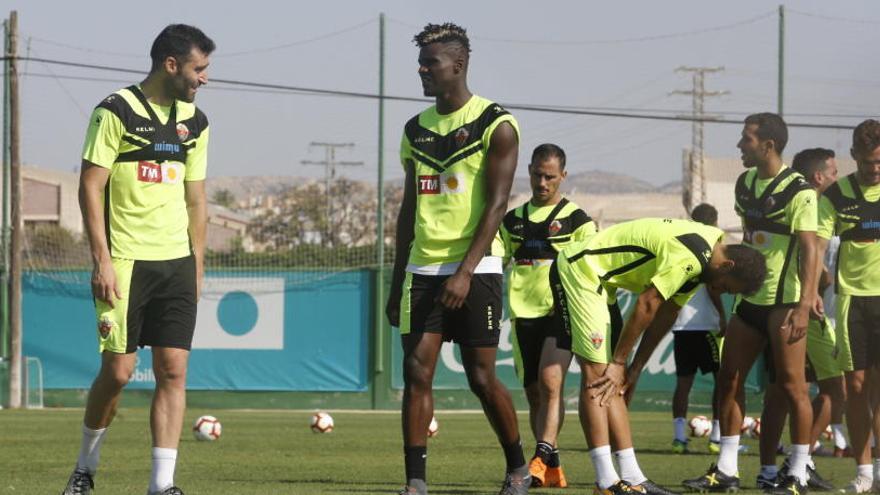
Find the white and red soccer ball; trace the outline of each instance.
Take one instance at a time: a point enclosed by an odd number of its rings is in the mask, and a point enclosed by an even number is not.
[[[691,419],[688,424],[691,432],[691,436],[696,437],[703,437],[708,436],[711,431],[712,423],[706,416],[699,415],[692,418]]]
[[[311,417],[310,426],[311,430],[315,433],[328,433],[332,431],[335,425],[332,416],[325,412],[317,412]]]
[[[428,437],[433,437],[437,435],[439,431],[439,424],[435,417],[432,417],[431,421],[428,428]]]
[[[747,437],[755,437],[755,426],[758,421],[756,418],[749,416],[744,416],[741,428],[741,435]]]
[[[222,430],[222,425],[216,417],[208,415],[203,415],[196,419],[193,425],[193,434],[196,439],[200,441],[212,441],[216,440],[221,436]]]

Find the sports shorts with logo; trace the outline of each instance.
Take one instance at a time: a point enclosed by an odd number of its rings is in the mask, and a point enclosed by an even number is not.
[[[836,331],[827,317],[822,320],[810,320],[807,332],[807,380],[811,382],[824,380],[843,376],[843,370],[838,362],[839,356],[839,350],[836,338]]]
[[[880,363],[880,296],[859,296],[839,294],[837,300],[836,336],[839,346],[838,363],[844,371],[863,370]]]
[[[197,303],[196,294],[196,277],[195,258],[191,255],[179,259],[156,261],[148,261],[114,258],[112,262],[122,299],[113,301],[114,307],[103,301],[95,300],[99,346],[99,352],[130,353],[135,352],[137,348],[146,346],[190,349],[195,328]]]
[[[574,353],[590,362],[597,363],[610,363],[614,346],[612,342],[613,326],[612,317],[609,310],[609,297],[606,290],[600,284],[599,277],[593,273],[575,275],[575,271],[564,257],[560,257],[552,264],[550,272],[550,283],[554,301],[554,311],[559,318],[563,334],[562,342],[558,342],[558,347],[570,349]]]
[[[513,348],[515,368],[519,379],[525,388],[537,382],[541,356],[546,339],[553,338],[557,342],[561,339],[562,330],[559,319],[553,314],[537,318],[516,318],[511,320],[511,333]]]
[[[444,283],[451,276],[433,275],[423,275],[406,272],[400,308],[400,331],[402,335],[414,333],[439,333],[443,335],[443,340],[456,342],[461,345],[472,347],[497,347],[500,336],[500,319],[502,311],[502,275],[493,273],[479,273],[473,275],[469,292],[461,308],[454,310],[446,309],[438,300],[444,287]]]
[[[677,376],[694,376],[698,370],[703,374],[717,372],[720,368],[720,352],[719,339],[714,332],[706,330],[688,330],[673,332],[673,341],[674,357]]]

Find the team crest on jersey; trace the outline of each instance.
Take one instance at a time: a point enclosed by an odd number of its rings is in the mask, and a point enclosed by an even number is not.
[[[766,200],[765,205],[765,209],[772,209],[776,204],[776,202],[772,195]]]
[[[190,131],[186,125],[182,123],[177,123],[176,128],[177,136],[181,142],[185,142],[190,136]]]
[[[554,236],[561,230],[562,226],[561,222],[558,220],[553,220],[550,224],[548,228],[548,233],[550,236]]]
[[[590,340],[594,347],[597,348],[601,347],[605,340],[604,335],[598,332],[592,332],[590,336]]]
[[[466,142],[469,136],[469,132],[466,128],[462,127],[455,132],[454,138],[457,146],[460,147]]]

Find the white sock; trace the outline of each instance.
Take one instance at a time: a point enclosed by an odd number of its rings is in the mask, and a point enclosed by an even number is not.
[[[159,492],[173,486],[173,479],[177,455],[177,449],[162,448],[154,447],[152,450],[152,469],[149,492]]]
[[[871,464],[865,464],[863,465],[857,465],[857,474],[858,476],[873,480],[873,472]]]
[[[844,424],[831,424],[832,429],[835,448],[844,449],[847,447],[847,442],[846,437],[844,433]]]
[[[633,447],[615,452],[615,456],[617,460],[621,478],[628,483],[632,485],[639,485],[648,480],[642,472],[638,464]]]
[[[717,465],[719,471],[728,476],[738,476],[738,451],[740,440],[740,435],[735,435],[731,436],[724,436],[720,437],[720,450],[719,459]]]
[[[713,419],[712,424],[712,429],[710,435],[710,441],[718,443],[720,441],[721,435],[720,420],[716,419]]]
[[[106,427],[101,429],[93,430],[84,425],[82,427],[82,437],[81,448],[77,462],[77,468],[82,469],[87,469],[90,474],[94,475],[97,469],[99,463],[100,451],[107,429]]]
[[[762,465],[761,468],[760,475],[765,478],[770,479],[775,479],[778,474],[778,467],[774,464],[769,465]]]
[[[873,476],[875,480],[880,479],[880,458],[875,458],[873,461]]]
[[[612,459],[610,445],[605,445],[593,449],[589,451],[590,457],[593,464],[597,479],[597,484],[600,489],[606,489],[618,482],[620,478],[615,470]]]
[[[813,444],[812,449],[812,451],[814,451],[818,449],[822,446],[821,442],[818,440]]]
[[[673,419],[674,434],[674,438],[682,442],[687,442],[687,436],[685,431],[685,427],[687,422],[686,418],[681,417],[677,417]]]
[[[792,444],[791,447],[789,474],[797,478],[802,484],[806,484],[807,481],[806,466],[810,458],[809,451],[809,445],[805,444]]]

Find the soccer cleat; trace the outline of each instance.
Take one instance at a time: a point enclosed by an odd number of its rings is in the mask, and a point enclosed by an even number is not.
[[[767,492],[776,488],[778,484],[778,475],[773,477],[769,477],[764,475],[763,473],[759,473],[756,479],[756,484],[757,488]]]
[[[548,468],[541,458],[540,456],[534,456],[529,463],[529,473],[532,477],[531,486],[536,487],[545,486],[545,478]]]
[[[710,453],[715,454],[719,454],[720,452],[720,442],[710,440],[708,445],[708,449]]]
[[[730,476],[725,474],[718,470],[717,465],[712,464],[706,473],[700,477],[683,481],[682,485],[689,490],[703,493],[708,492],[737,492],[740,486],[739,478],[736,476]]]
[[[628,484],[625,481],[621,480],[609,487],[604,489],[599,488],[598,484],[594,485],[593,495],[632,495],[640,493],[635,490]]]
[[[798,478],[794,476],[785,476],[778,484],[775,488],[769,490],[765,490],[765,493],[772,495],[807,495],[808,491],[808,487],[807,484],[802,484]]]
[[[87,470],[78,468],[77,467],[71,475],[65,488],[61,495],[87,495],[93,493],[94,487],[94,483],[92,475]]]
[[[650,480],[646,480],[638,485],[631,485],[633,491],[647,495],[679,495],[679,494],[657,484]]]
[[[844,488],[839,490],[840,493],[858,494],[869,493],[872,491],[873,483],[873,479],[869,477],[858,475]]]
[[[544,485],[545,487],[566,488],[568,484],[561,466],[557,467],[547,467],[545,476]],[[532,486],[534,486],[534,480]]]
[[[688,453],[688,441],[682,441],[678,439],[674,439],[672,443],[672,452],[676,454],[683,454]]]
[[[835,446],[833,454],[833,456],[838,458],[845,457],[852,457],[852,452],[850,447],[848,446],[842,449],[838,447]]]
[[[148,495],[184,495],[184,493],[179,487],[173,486],[159,492],[148,492]]]
[[[820,476],[816,469],[808,464],[806,467],[808,487],[812,490],[817,491],[834,491],[834,485]]]
[[[528,490],[532,483],[532,476],[527,474],[526,476],[519,478],[515,478],[509,473],[505,476],[505,480],[498,495],[528,495]]]

